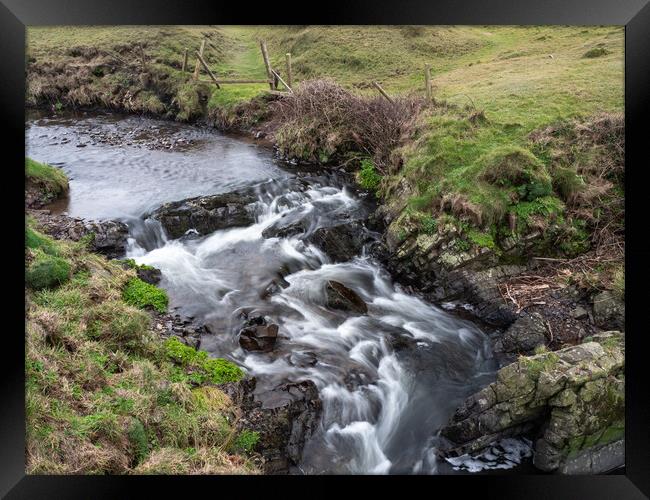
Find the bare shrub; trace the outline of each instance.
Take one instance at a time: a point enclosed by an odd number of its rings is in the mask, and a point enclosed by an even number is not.
[[[355,95],[329,79],[304,81],[296,88],[295,93],[273,104],[274,111],[282,124],[276,134],[276,139],[281,150],[285,154],[307,160],[322,160],[323,156],[330,158],[350,152],[363,152],[372,157],[378,171],[383,174],[395,172],[401,167],[399,157],[392,153],[415,133],[417,118],[425,103],[424,99],[413,97],[396,97],[392,103],[380,96],[368,97]]]

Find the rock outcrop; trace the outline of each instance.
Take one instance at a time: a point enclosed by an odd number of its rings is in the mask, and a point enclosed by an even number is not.
[[[441,440],[438,453],[444,457],[472,454],[501,439],[525,434],[535,438],[534,465],[542,470],[563,473],[600,473],[623,464],[624,408],[624,334],[617,332],[605,332],[587,338],[584,343],[552,352],[546,352],[529,357],[523,357],[498,371],[497,380],[466,400],[440,432]]]
[[[235,227],[243,227],[255,223],[255,206],[256,198],[252,191],[242,191],[198,197],[164,204],[151,214],[152,218],[159,221],[170,238],[174,239],[179,238],[192,229],[203,235],[219,230]]]
[[[242,410],[242,417],[238,423],[239,427],[258,432],[260,437],[254,449],[263,459],[262,467],[265,474],[288,474],[291,466],[300,462],[306,440],[311,436],[318,426],[322,408],[317,388],[313,382],[308,380],[294,383],[285,383],[270,390],[258,389],[256,379],[252,378],[236,383],[225,384],[222,388]]]
[[[126,224],[116,220],[91,221],[76,217],[70,217],[66,215],[53,215],[46,211],[31,210],[29,213],[36,218],[40,230],[56,239],[65,239],[77,241],[92,234],[90,241],[91,250],[102,254],[110,258],[119,258],[124,255],[129,232]]]

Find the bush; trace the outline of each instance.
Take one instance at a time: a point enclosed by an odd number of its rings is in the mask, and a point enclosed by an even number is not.
[[[143,309],[151,307],[159,312],[163,313],[167,310],[168,302],[168,297],[166,292],[153,285],[147,283],[138,278],[132,278],[127,284],[123,292],[123,298],[126,303]]]
[[[282,124],[275,135],[281,151],[286,155],[310,161],[317,161],[322,154],[330,158],[353,151],[369,152],[378,173],[384,175],[399,167],[392,152],[412,136],[419,113],[424,106],[424,99],[412,97],[396,97],[392,103],[380,96],[366,97],[353,94],[331,80],[320,79],[304,81],[296,88],[295,93],[271,104]]]
[[[361,169],[358,174],[359,184],[365,189],[372,191],[376,191],[378,188],[382,179],[382,176],[378,174],[372,161],[368,159],[364,159],[361,163]]]
[[[61,285],[69,280],[71,272],[70,264],[64,259],[55,256],[44,254],[40,254],[32,262],[27,269],[25,275],[26,283],[30,288],[38,290],[45,288],[52,288]]]

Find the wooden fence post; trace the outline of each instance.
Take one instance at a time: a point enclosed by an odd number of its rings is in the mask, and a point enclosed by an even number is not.
[[[187,68],[188,56],[188,50],[187,47],[184,51],[184,56],[182,66],[182,73],[185,73]]]
[[[430,70],[431,68],[429,64],[425,64],[425,75],[426,91],[427,101],[431,101],[432,97],[431,78],[431,74]]]
[[[200,62],[197,57],[197,59],[194,71],[193,78],[195,80],[197,80],[199,76],[200,66]],[[203,39],[201,43],[200,49],[198,53],[202,56],[203,56],[205,45],[205,39]]]
[[[260,44],[262,54],[268,77],[270,81],[269,85],[272,91],[276,89],[275,81],[275,77],[272,72],[272,68],[270,62],[266,45],[265,41],[261,41]]]
[[[220,89],[220,86],[218,81],[216,77],[212,72],[200,53],[196,52],[197,57],[201,64],[204,68],[210,77],[213,81],[215,83],[216,87]]]
[[[286,59],[287,82],[289,87],[291,88],[293,87],[292,78],[291,53],[286,53],[285,57]]]
[[[388,101],[392,103],[394,102],[393,100],[384,90],[379,84],[378,82],[373,82],[374,87],[381,93],[383,97],[387,99]]]

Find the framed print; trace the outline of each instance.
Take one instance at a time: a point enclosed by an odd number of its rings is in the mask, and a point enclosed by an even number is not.
[[[327,4],[316,16],[297,3],[255,8],[199,2],[2,2],[3,90],[8,181],[7,267],[24,280],[24,313],[16,292],[7,290],[6,316],[25,326],[6,329],[2,492],[7,498],[127,496],[134,482],[186,488],[188,480],[247,489],[277,480],[377,485],[441,480],[457,490],[517,498],[648,498],[648,414],[643,317],[647,271],[644,235],[644,122],[648,113],[650,7],[643,0],[614,3],[574,1],[561,3],[449,2]],[[17,165],[25,165],[24,192],[15,188]]]

